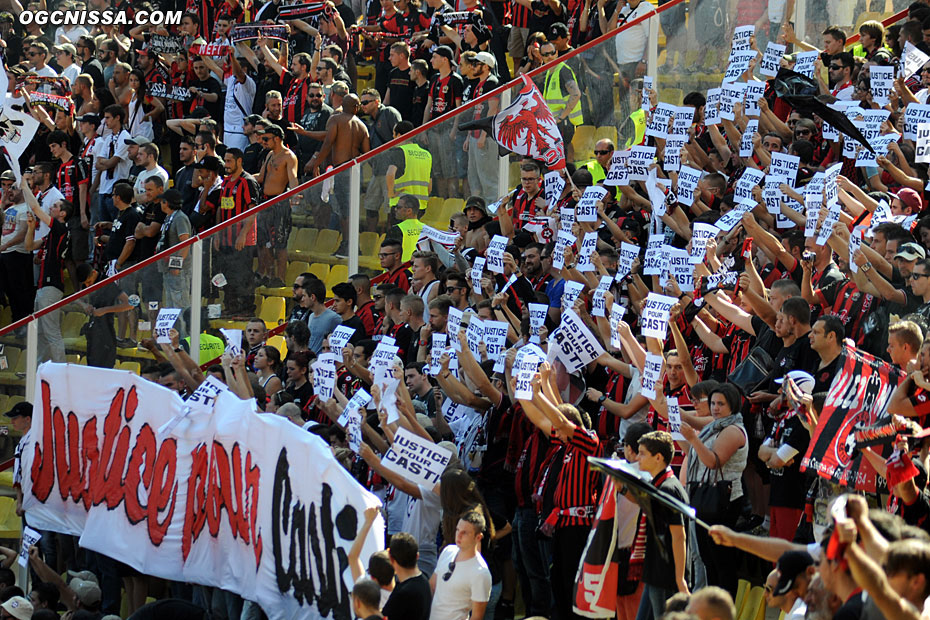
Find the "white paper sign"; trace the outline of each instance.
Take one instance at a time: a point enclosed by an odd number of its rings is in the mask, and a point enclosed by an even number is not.
[[[646,181],[648,174],[648,168],[655,160],[656,147],[652,146],[633,146],[630,152],[630,156],[628,160],[628,166],[630,171],[629,178],[631,180]]]
[[[917,128],[920,123],[930,123],[930,104],[920,104],[910,103],[905,110],[904,127],[904,138],[908,140],[916,140],[917,134]]]
[[[430,374],[437,377],[441,369],[441,365],[440,360],[447,344],[447,335],[440,333],[433,333],[431,336],[430,363]]]
[[[669,261],[668,269],[671,276],[675,277],[677,283],[682,292],[694,292],[694,281],[693,277],[694,265],[689,262],[690,257],[687,250],[675,248],[668,249]]]
[[[657,338],[660,340],[666,340],[670,311],[671,307],[679,301],[673,297],[651,292],[648,295],[644,306],[640,324],[642,336]]]
[[[23,527],[22,538],[22,542],[17,564],[24,568],[28,566],[29,558],[29,548],[33,546],[37,545],[42,536],[41,533],[33,529],[27,525]]]
[[[597,231],[591,231],[585,233],[579,253],[576,268],[580,272],[594,271],[595,267],[591,261],[591,257],[596,249],[598,236]]]
[[[572,308],[576,300],[579,296],[584,287],[582,283],[568,280],[564,283],[563,294],[561,300],[563,310]]]
[[[503,358],[503,350],[506,345],[508,330],[508,323],[500,321],[483,321],[484,337],[488,358],[496,361]]]
[[[576,313],[570,309],[563,312],[559,329],[552,336],[550,340],[550,346],[555,346],[558,359],[565,365],[567,372],[574,373],[595,360],[605,352],[599,342]]]
[[[901,67],[900,75],[906,80],[916,73],[930,60],[929,56],[914,46],[910,41],[906,41],[903,51],[904,57]]]
[[[916,154],[915,161],[918,163],[930,163],[930,123],[919,123],[918,125],[916,139]]]
[[[219,328],[226,341],[225,351],[223,352],[235,357],[242,353],[242,339],[243,333],[241,329],[233,329]]]
[[[606,317],[606,311],[605,294],[613,281],[612,277],[608,275],[606,276],[602,276],[599,283],[592,296],[592,316]]]
[[[440,231],[440,230],[424,224],[420,234],[420,239],[426,238],[448,248],[453,247],[460,236],[459,233],[455,232]]]
[[[731,50],[734,52],[747,50],[751,50],[751,40],[754,35],[755,27],[753,24],[749,24],[735,27],[731,43]]]
[[[747,85],[745,94],[744,113],[747,117],[758,117],[762,113],[758,103],[764,94],[766,83],[758,81],[749,81]]]
[[[536,355],[527,355],[523,357],[520,366],[516,370],[516,384],[514,392],[514,398],[528,400],[532,399],[533,395],[532,381],[536,374],[538,366],[541,360]]]
[[[554,209],[563,192],[566,183],[559,170],[554,170],[545,174],[544,179],[544,190],[547,204],[550,209]]]
[[[591,185],[586,188],[577,203],[576,208],[576,219],[580,222],[596,222],[598,218],[597,211],[597,202],[603,200],[607,193],[606,188],[596,185]]]
[[[437,484],[451,459],[452,453],[448,450],[437,445],[422,437],[411,432],[402,426],[395,434],[394,441],[389,450],[382,459],[382,463],[385,468],[396,473],[405,479],[419,486],[431,488]]]
[[[621,186],[628,186],[630,181],[629,176],[629,169],[627,165],[630,153],[630,151],[615,151],[612,157],[609,170],[603,182],[604,185],[612,187]]]
[[[645,135],[664,139],[668,137],[669,126],[677,107],[667,103],[660,102],[653,111],[646,128]]]
[[[820,228],[816,241],[817,245],[822,246],[826,244],[829,238],[833,233],[834,227],[839,220],[840,214],[840,206],[838,203],[831,206]]]
[[[894,67],[877,66],[873,65],[869,67],[870,75],[870,88],[873,101],[881,106],[886,105],[890,103],[890,94],[894,78]]]
[[[675,109],[675,115],[672,127],[671,135],[683,136],[687,136],[692,125],[695,111],[694,107],[686,106],[680,106]]]
[[[346,347],[349,341],[353,336],[356,330],[352,327],[344,325],[338,325],[329,336],[330,350],[341,357],[343,349]]]
[[[752,192],[753,188],[762,183],[765,175],[763,171],[755,168],[745,168],[740,178],[737,182],[734,188],[734,196],[738,202],[750,205],[755,206],[756,200]]]
[[[683,441],[685,440],[684,436],[680,433],[682,421],[681,411],[677,397],[667,397],[667,409],[669,424],[669,431],[674,441]]]
[[[714,225],[717,228],[722,231],[729,232],[738,224],[739,224],[744,214],[752,208],[752,205],[744,203],[738,203],[735,207],[731,209],[717,220]]]
[[[701,171],[695,169],[683,164],[678,174],[677,191],[677,197],[680,204],[687,206],[691,206],[694,202],[694,192],[701,177]]]
[[[529,310],[530,332],[530,342],[540,344],[540,331],[544,324],[549,307],[547,304],[529,303]]]
[[[322,355],[312,364],[314,393],[323,403],[334,397],[333,396],[336,378],[335,360],[336,356],[332,355]]]
[[[800,165],[800,159],[798,156],[776,152],[771,154],[771,161],[769,174],[786,178],[789,184],[793,187],[796,180]]]
[[[362,411],[358,409],[354,409],[348,412],[347,424],[345,426],[348,446],[351,451],[358,454],[362,441],[362,433],[361,429],[362,419]]]
[[[644,364],[644,370],[642,380],[642,388],[641,393],[648,398],[657,398],[657,385],[661,372],[664,359],[661,355],[655,355],[647,352]]]
[[[448,310],[447,327],[446,331],[448,336],[449,343],[455,351],[460,351],[460,344],[458,340],[458,336],[464,312],[452,306]]]
[[[723,83],[734,82],[740,78],[749,68],[751,61],[759,55],[754,49],[732,53],[723,79]]]
[[[480,345],[484,339],[484,322],[475,315],[472,315],[469,322],[466,332],[466,339],[469,349],[475,358],[480,360]]]
[[[160,344],[171,344],[169,333],[177,319],[183,310],[172,308],[161,308],[157,316],[155,330],[156,342]]]
[[[761,62],[759,71],[761,75],[769,77],[775,77],[780,69],[780,62],[784,55],[787,46],[770,41],[768,43]]]
[[[720,112],[721,88],[712,88],[707,91],[705,110],[705,126],[715,125],[720,123]]]
[[[746,129],[742,136],[740,144],[739,155],[741,157],[751,157],[754,150],[753,139],[759,128],[759,119],[752,118],[748,121]]]
[[[763,199],[766,205],[767,212],[771,214],[777,214],[781,212],[781,206],[783,195],[780,185],[788,183],[788,178],[774,174],[768,174],[765,178],[765,184],[763,190]]]
[[[689,261],[692,264],[699,264],[703,262],[706,255],[707,243],[708,239],[715,238],[719,231],[717,227],[711,224],[698,222],[693,225],[691,244],[691,251]]]
[[[665,266],[663,263],[663,254],[662,249],[665,242],[665,236],[662,234],[651,234],[648,240],[646,252],[643,264],[643,275],[660,275]]]
[[[337,422],[338,425],[346,428],[349,423],[351,413],[359,411],[364,409],[372,399],[371,395],[363,388],[359,388],[349,400]]]
[[[688,139],[687,136],[675,136],[667,138],[663,156],[663,167],[666,172],[677,171],[681,168],[681,151]]]
[[[615,280],[620,281],[631,273],[633,263],[639,255],[640,247],[637,245],[622,242],[619,251],[618,266]]]
[[[564,266],[565,250],[570,247],[575,243],[575,237],[570,232],[560,229],[557,234],[555,248],[554,246],[552,257],[552,264],[555,269],[562,269]]]
[[[482,293],[481,282],[486,261],[485,257],[477,257],[471,270],[470,271],[470,275],[473,292],[479,295]]]
[[[807,51],[803,52],[799,52],[795,54],[795,64],[793,70],[809,78],[814,79],[815,62],[819,55],[819,51]]]
[[[626,307],[616,302],[612,305],[609,318],[611,337],[611,346],[615,348],[620,348],[622,345],[619,335],[619,326],[626,312]]]
[[[735,106],[742,101],[744,93],[745,83],[734,83],[730,84],[725,84],[721,87],[720,102],[720,115],[721,119],[733,121],[735,118]]]
[[[643,86],[641,92],[641,109],[647,111],[651,109],[651,103],[649,95],[649,91],[654,89],[654,78],[651,76],[643,76]]]
[[[864,227],[856,226],[850,235],[849,248],[849,267],[852,272],[856,273],[860,270],[854,259],[855,253],[860,250],[863,240]]]
[[[486,262],[486,268],[495,273],[504,273],[503,255],[508,243],[508,238],[501,235],[494,235],[491,240],[488,246],[485,254]]]

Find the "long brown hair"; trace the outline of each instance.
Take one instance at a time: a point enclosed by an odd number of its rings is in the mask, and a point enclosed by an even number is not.
[[[471,510],[480,510],[484,517],[487,525],[482,544],[482,550],[486,549],[495,536],[495,530],[489,509],[473,478],[466,472],[460,469],[453,469],[445,472],[442,476],[440,482],[440,496],[443,513],[442,522],[442,532],[445,545],[454,544],[456,527],[461,515]]]

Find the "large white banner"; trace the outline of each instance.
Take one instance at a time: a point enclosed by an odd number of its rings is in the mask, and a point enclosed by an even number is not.
[[[339,465],[325,441],[299,428],[281,416],[255,414],[249,404],[225,389],[188,405],[172,392],[127,372],[48,363],[38,368],[33,424],[23,455],[23,506],[32,527],[80,536],[80,546],[104,553],[148,575],[223,588],[260,604],[270,618],[352,618],[350,591],[352,583],[347,554],[363,521],[364,509],[380,504]],[[366,541],[362,558],[379,549],[384,527],[379,518]]]

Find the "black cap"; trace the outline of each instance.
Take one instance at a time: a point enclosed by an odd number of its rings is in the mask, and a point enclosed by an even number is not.
[[[180,205],[182,202],[182,195],[178,190],[174,189],[168,189],[161,194],[158,198],[158,200],[168,202],[169,204]]]
[[[84,115],[76,117],[76,122],[84,122],[91,123],[97,126],[99,125],[101,120],[100,116],[93,114],[84,114]]]
[[[451,47],[444,45],[440,45],[435,47],[432,51],[433,54],[436,54],[446,58],[452,63],[454,64],[454,53]]]
[[[780,574],[779,579],[772,593],[777,596],[782,596],[786,594],[794,587],[797,577],[806,571],[808,567],[813,565],[814,561],[811,555],[805,551],[800,551],[795,550],[786,552],[778,559],[777,566]]]
[[[23,401],[18,403],[11,408],[11,410],[6,413],[6,417],[12,418],[21,416],[32,417],[33,413],[33,406],[31,403]]]
[[[217,157],[213,156],[205,156],[202,160],[194,164],[194,169],[206,169],[206,170],[218,173],[222,172],[224,168],[224,162]]]

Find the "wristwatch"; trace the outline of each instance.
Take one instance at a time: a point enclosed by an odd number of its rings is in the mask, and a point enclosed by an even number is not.
[[[872,265],[871,262],[865,262],[860,268],[863,272],[867,272],[866,273],[872,269]]]
[[[607,399],[608,398],[606,394],[602,394],[597,400],[598,404],[603,404]]]

